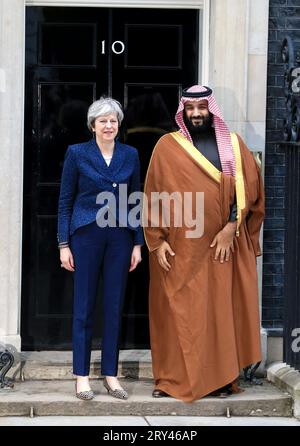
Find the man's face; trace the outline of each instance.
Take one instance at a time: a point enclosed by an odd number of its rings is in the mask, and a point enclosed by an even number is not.
[[[185,102],[184,107],[185,121],[189,129],[190,130],[194,130],[195,132],[207,129],[211,126],[212,120],[208,107],[208,100],[202,100],[200,101],[189,101]]]
[[[186,118],[195,126],[199,126],[203,125],[203,121],[207,118],[209,117],[208,103],[207,100],[202,100],[200,101],[189,101],[185,102],[184,107]]]

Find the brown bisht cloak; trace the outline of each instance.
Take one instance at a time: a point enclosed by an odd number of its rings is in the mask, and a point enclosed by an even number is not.
[[[145,186],[148,203],[143,209],[148,211],[148,225],[151,225],[151,192],[194,192],[204,192],[204,234],[199,238],[186,238],[185,234],[189,227],[174,227],[173,217],[168,227],[144,227],[146,242],[150,252],[150,336],[155,387],[183,401],[190,402],[234,381],[242,368],[261,360],[260,327],[256,257],[260,255],[259,234],[264,215],[264,200],[263,185],[258,165],[250,152],[237,134],[231,134],[236,162],[236,177],[225,175],[219,171],[178,131],[163,136],[156,145],[149,165]],[[238,215],[238,230],[234,242],[235,251],[228,262],[222,264],[214,259],[216,247],[209,247],[215,236],[227,223],[236,191]],[[167,273],[158,263],[155,251],[166,239],[175,253],[174,257],[167,257],[172,269]]]

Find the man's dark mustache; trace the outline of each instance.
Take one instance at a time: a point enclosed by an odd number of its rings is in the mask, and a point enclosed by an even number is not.
[[[207,125],[211,125],[213,120],[208,117],[191,117],[184,120],[187,126],[191,126],[194,127],[193,121],[196,120],[202,121]]]
[[[185,113],[184,116],[184,121],[187,128],[191,135],[194,136],[198,135],[207,131],[212,127],[213,120],[213,116],[210,112],[208,116],[202,116],[200,115],[187,117]],[[198,123],[194,123],[193,120],[195,120],[198,119],[199,121]]]

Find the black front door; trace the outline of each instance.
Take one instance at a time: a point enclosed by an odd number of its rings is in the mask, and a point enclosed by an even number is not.
[[[166,132],[175,128],[174,117],[182,87],[197,83],[198,51],[198,12],[193,10],[169,10],[137,9],[26,7],[26,69],[24,191],[22,303],[22,350],[57,349],[71,349],[72,288],[72,274],[61,269],[56,237],[57,229],[57,207],[62,167],[67,145],[88,140],[91,136],[86,128],[86,114],[88,105],[103,94],[111,96],[123,103],[126,114],[119,137],[139,150],[143,183],[151,153],[157,139]],[[143,263],[129,277],[124,311],[121,348],[149,348],[148,309],[148,265],[147,250],[143,248]],[[94,348],[101,347],[101,286],[99,286],[99,296],[94,329]]]

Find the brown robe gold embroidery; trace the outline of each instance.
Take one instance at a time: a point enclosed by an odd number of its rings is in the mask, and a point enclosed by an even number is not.
[[[179,139],[167,133],[158,141],[150,162],[145,184],[145,192],[149,202],[148,217],[151,225],[151,192],[204,192],[204,234],[199,238],[185,238],[188,227],[174,227],[171,220],[170,227],[144,227],[145,239],[150,252],[150,289],[149,294],[150,316],[150,331],[153,371],[156,387],[177,398],[187,402],[198,399],[236,379],[241,368],[261,360],[260,333],[256,256],[260,255],[259,234],[264,215],[264,196],[261,175],[253,156],[238,135],[242,178],[225,175],[213,167],[215,171],[198,160],[197,156],[184,149]],[[222,264],[214,259],[215,248],[209,248],[213,238],[227,223],[235,192],[242,185],[244,192],[244,201],[240,207],[239,236],[234,239],[235,251],[228,262]],[[166,239],[176,254],[168,260],[172,267],[169,272],[164,271],[157,262],[155,251]],[[237,205],[242,199],[237,195]],[[238,161],[236,157],[238,174]]]

